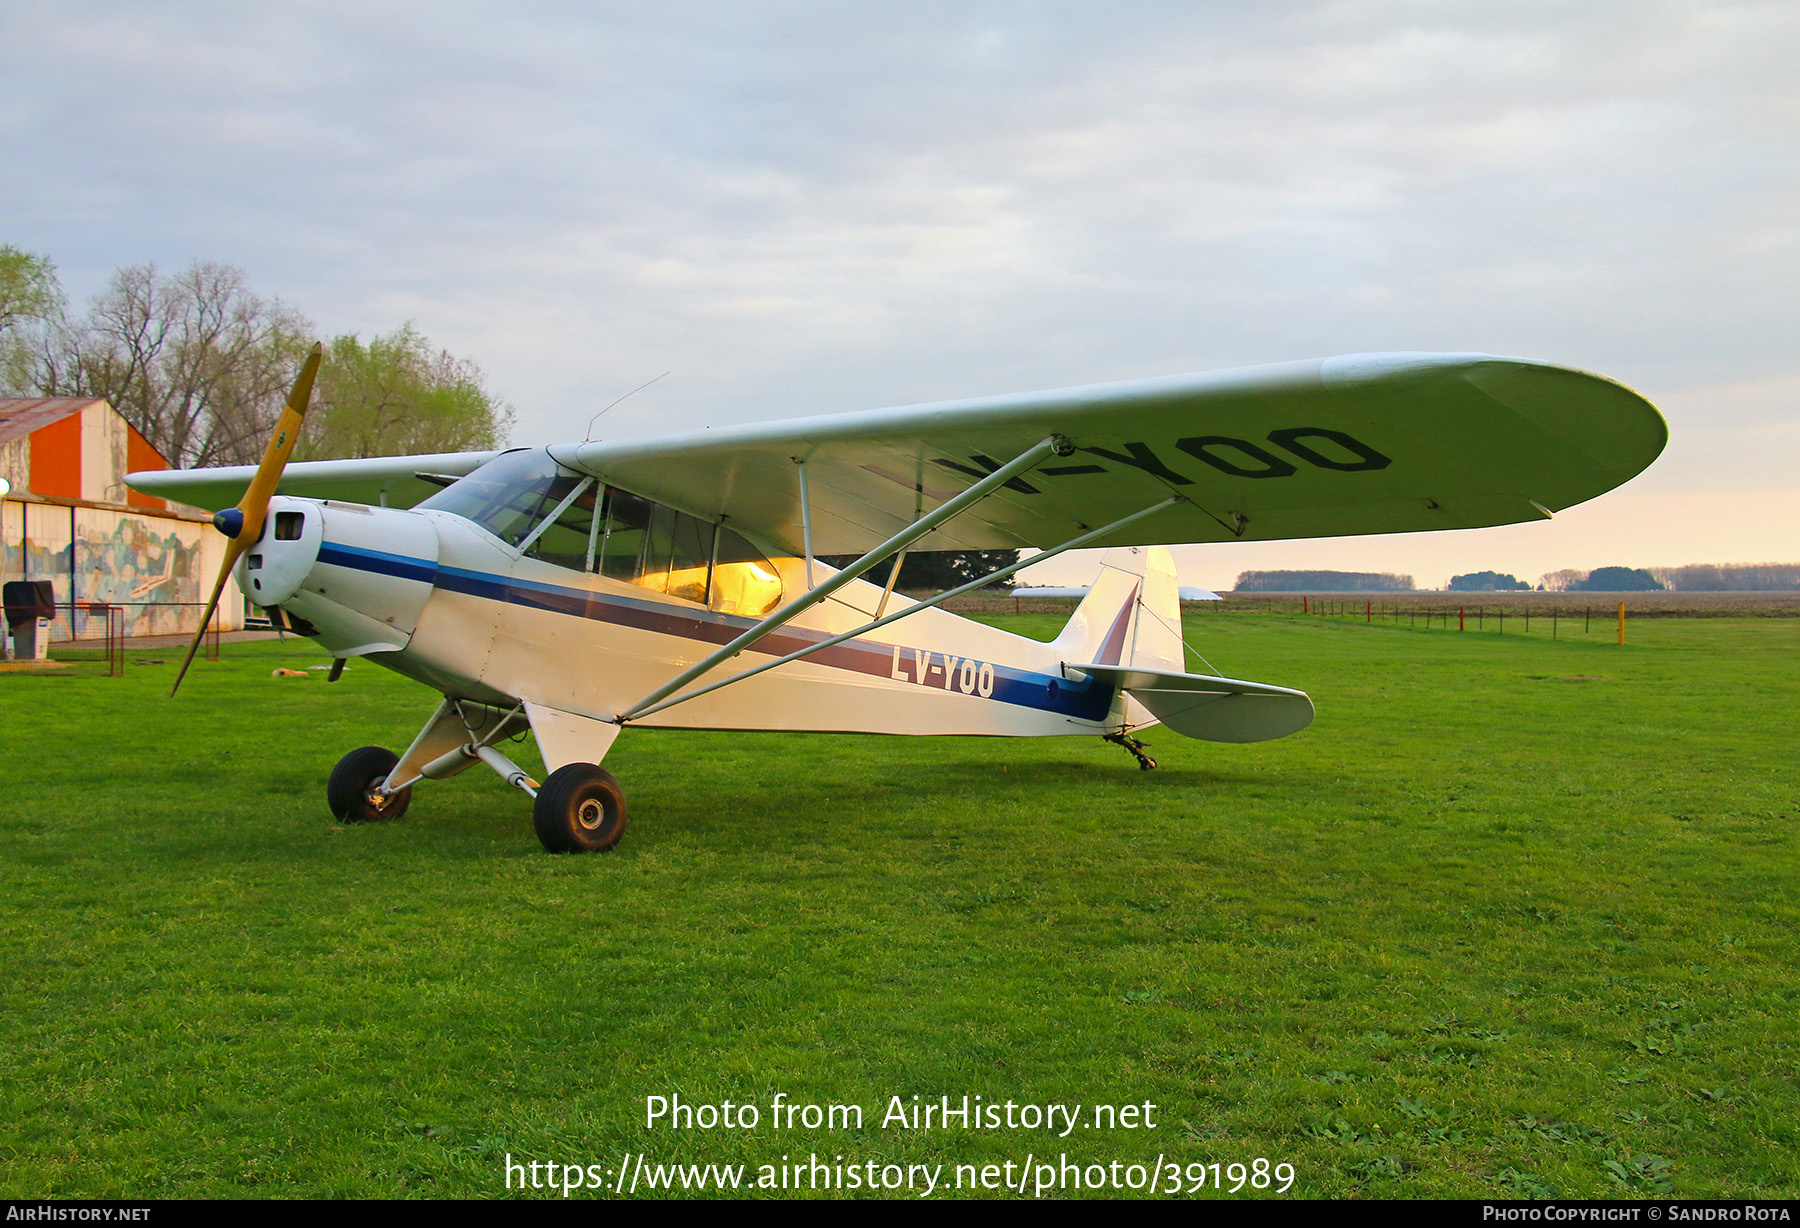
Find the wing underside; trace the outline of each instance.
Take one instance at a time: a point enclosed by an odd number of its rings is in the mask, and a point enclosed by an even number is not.
[[[443,487],[444,483],[417,476],[424,472],[447,480],[464,476],[499,453],[491,451],[299,462],[287,465],[276,493],[311,498],[344,500],[373,506],[409,508]],[[213,510],[234,505],[243,494],[255,470],[255,466],[226,466],[213,468],[135,472],[127,475],[128,486],[146,493]]]

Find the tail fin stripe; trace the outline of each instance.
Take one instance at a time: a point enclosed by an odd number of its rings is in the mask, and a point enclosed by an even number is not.
[[[1137,603],[1142,583],[1134,584],[1130,593],[1116,617],[1098,654],[1096,663],[1114,665],[1121,664],[1127,632],[1131,621],[1131,616]]]

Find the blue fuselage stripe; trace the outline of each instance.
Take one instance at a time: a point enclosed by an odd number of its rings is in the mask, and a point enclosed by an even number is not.
[[[430,584],[435,589],[722,646],[756,623],[754,619],[703,611],[687,611],[659,603],[441,565],[412,557],[328,542],[320,547],[320,563]],[[993,670],[993,693],[977,697],[1096,722],[1104,719],[1114,697],[1115,687],[1090,679],[1078,682],[995,663],[987,663]],[[899,646],[890,644],[853,640],[811,653],[806,659],[827,666],[879,677],[894,677],[897,670],[906,680],[964,695],[956,670],[947,670],[945,654]],[[782,656],[827,639],[830,633],[789,625],[766,636],[751,652]],[[935,670],[939,680],[927,681]]]

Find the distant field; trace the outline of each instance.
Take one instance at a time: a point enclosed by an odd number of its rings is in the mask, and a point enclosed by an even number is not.
[[[1190,616],[1254,613],[1296,613],[1323,608],[1361,616],[1369,606],[1374,612],[1415,610],[1426,607],[1438,610],[1505,610],[1509,616],[1531,610],[1534,623],[1555,611],[1562,623],[1572,617],[1615,617],[1619,602],[1625,602],[1629,617],[1800,617],[1800,592],[1691,592],[1581,593],[1517,592],[1463,593],[1418,591],[1382,593],[1224,593],[1220,602],[1183,602],[1183,608]],[[1005,597],[977,594],[947,602],[946,608],[963,613],[1059,613],[1066,617],[1078,602],[1072,598]]]
[[[1615,616],[1619,602],[1626,604],[1628,617],[1800,617],[1800,592],[1663,592],[1625,593],[1480,592],[1476,593],[1428,592],[1327,594],[1229,594],[1225,606],[1234,610],[1286,611],[1319,602],[1361,612],[1370,604],[1377,610],[1423,606],[1435,608],[1505,610],[1510,614],[1531,610],[1534,622],[1554,610],[1565,620],[1591,613],[1594,617]]]
[[[613,855],[552,858],[537,848],[525,799],[482,770],[418,790],[403,821],[357,827],[330,823],[322,783],[341,753],[368,742],[403,747],[431,707],[427,692],[358,662],[341,680],[269,678],[270,668],[324,663],[302,644],[231,645],[168,700],[175,653],[133,653],[123,680],[83,663],[58,675],[0,674],[6,787],[0,805],[0,1197],[486,1196],[504,1193],[503,1157],[618,1167],[621,1157],[756,1165],[790,1159],[997,1165],[1064,1155],[1077,1164],[1289,1162],[1308,1196],[1793,1197],[1800,1192],[1799,982],[1792,965],[1800,897],[1793,714],[1800,704],[1800,620],[1767,618],[1643,619],[1618,649],[1608,625],[1587,635],[1451,632],[1232,608],[1188,611],[1189,637],[1223,673],[1308,688],[1320,708],[1313,728],[1275,744],[1215,747],[1152,732],[1157,773],[1099,742],[626,732],[607,761],[630,795],[631,829]],[[1156,1129],[929,1131],[879,1127],[889,1096],[1155,1106]],[[763,1105],[758,1130],[645,1130],[646,1096]],[[864,1128],[771,1130],[767,1109],[776,1092],[800,1102],[860,1104]],[[992,614],[987,621],[1046,636],[1059,616]]]

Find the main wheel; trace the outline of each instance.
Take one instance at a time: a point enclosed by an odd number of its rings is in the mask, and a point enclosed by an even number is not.
[[[399,818],[410,804],[411,786],[386,796],[378,791],[398,762],[398,757],[389,750],[376,746],[368,746],[349,752],[334,768],[327,786],[327,797],[331,811],[340,821],[353,822]]]
[[[626,801],[620,784],[610,773],[594,764],[570,763],[553,771],[540,789],[534,804],[534,825],[541,843],[549,852],[595,852],[608,850],[621,839],[627,824]]]

